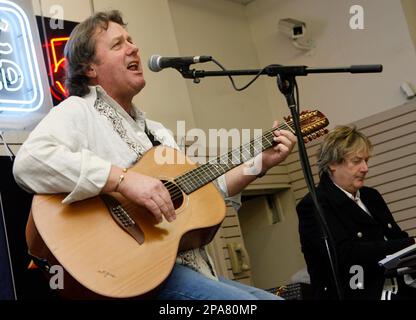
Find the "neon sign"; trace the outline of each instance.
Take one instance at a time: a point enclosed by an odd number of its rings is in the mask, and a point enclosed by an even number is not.
[[[24,112],[25,113],[36,111],[43,105],[44,99],[44,94],[41,83],[41,79],[37,61],[33,38],[28,17],[21,7],[14,3],[7,0],[0,0],[0,111]]]
[[[57,89],[59,90],[59,93],[65,97],[68,96],[67,91],[59,78],[60,74],[64,73],[64,69],[65,57],[57,55],[57,48],[62,48],[69,39],[69,37],[59,37],[54,39],[50,40],[50,45],[52,53],[52,71],[53,69],[52,81]],[[55,96],[58,100],[60,98]],[[53,90],[51,94],[54,94]]]
[[[66,61],[64,55],[64,48],[69,39],[69,35],[78,23],[73,21],[65,20],[62,21],[62,25],[58,28],[53,28],[54,24],[51,22],[51,18],[40,16],[36,16],[37,23],[44,56],[44,60],[48,75],[49,81],[49,90],[55,107],[69,95],[68,91],[64,86]]]

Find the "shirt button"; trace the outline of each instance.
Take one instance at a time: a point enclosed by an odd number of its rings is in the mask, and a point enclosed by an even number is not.
[[[359,238],[362,238],[363,235],[362,232],[358,232],[357,235]]]
[[[392,229],[390,228],[392,228],[392,225],[389,223],[387,224],[388,228]]]

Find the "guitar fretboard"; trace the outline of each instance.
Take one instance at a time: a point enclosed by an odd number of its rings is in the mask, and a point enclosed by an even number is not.
[[[174,179],[174,182],[187,194],[189,194],[200,188],[210,182],[214,180],[235,167],[251,159],[259,154],[263,151],[273,146],[274,142],[273,138],[274,136],[273,131],[280,129],[292,130],[287,123],[283,123],[277,127],[279,128],[273,128],[269,130],[263,135],[253,139],[249,142],[222,155]]]

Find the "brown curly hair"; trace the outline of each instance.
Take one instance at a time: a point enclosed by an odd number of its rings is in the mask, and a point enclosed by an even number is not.
[[[95,53],[96,38],[95,36],[98,29],[107,30],[109,22],[114,22],[124,27],[126,26],[122,18],[120,11],[116,10],[100,12],[95,14],[76,26],[72,32],[71,31],[70,39],[65,46],[64,53],[66,60],[66,79],[65,83],[70,95],[83,96],[89,93],[89,87],[88,87],[90,79],[86,75],[89,65],[94,61],[96,52]]]

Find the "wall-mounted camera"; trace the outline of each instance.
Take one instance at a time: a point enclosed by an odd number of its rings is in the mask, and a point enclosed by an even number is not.
[[[279,20],[278,26],[280,31],[293,39],[296,39],[304,36],[306,31],[306,23],[303,22],[295,19],[289,18],[285,18],[287,19],[283,19]]]
[[[290,18],[286,18],[284,19],[280,19],[278,23],[278,27],[279,31],[287,36],[292,40],[292,44],[298,49],[306,51],[309,51],[309,54],[312,54],[311,50],[315,48],[315,44],[313,40],[305,37],[306,31],[306,23],[302,21]]]

